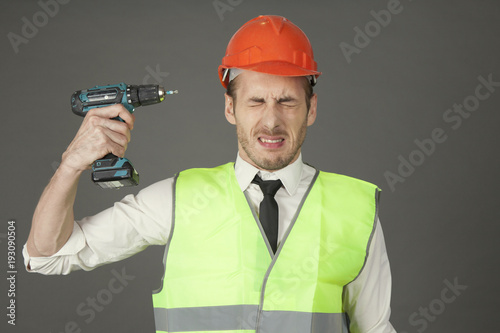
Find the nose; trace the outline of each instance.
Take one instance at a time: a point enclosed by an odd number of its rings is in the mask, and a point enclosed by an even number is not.
[[[261,117],[261,122],[264,127],[270,131],[272,131],[278,128],[281,124],[280,114],[279,109],[277,105],[277,103],[271,103],[266,106],[266,107],[263,112],[262,119]]]

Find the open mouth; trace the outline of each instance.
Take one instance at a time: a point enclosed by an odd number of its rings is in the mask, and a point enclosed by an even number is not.
[[[259,138],[260,141],[264,143],[278,143],[283,141],[285,139],[271,139]]]
[[[284,138],[276,137],[259,137],[258,140],[261,145],[267,148],[278,148],[282,146],[285,140]]]

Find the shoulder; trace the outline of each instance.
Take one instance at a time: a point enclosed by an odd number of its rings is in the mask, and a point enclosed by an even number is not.
[[[351,186],[363,187],[368,188],[376,189],[380,190],[377,185],[371,183],[364,180],[345,175],[329,172],[323,171],[319,171],[318,178],[322,180],[322,181]]]
[[[181,171],[175,178],[177,182],[180,178],[183,181],[193,180],[194,181],[209,181],[215,178],[217,181],[222,181],[228,177],[234,175],[234,162],[230,162],[225,164],[214,167],[208,168],[192,168]]]

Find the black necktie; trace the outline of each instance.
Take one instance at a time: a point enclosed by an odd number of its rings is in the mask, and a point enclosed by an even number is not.
[[[275,180],[263,181],[257,174],[251,183],[258,184],[265,196],[260,204],[259,212],[260,210],[259,217],[260,221],[274,254],[275,252],[276,254],[278,233],[278,206],[274,197],[279,188],[283,185],[280,180]]]

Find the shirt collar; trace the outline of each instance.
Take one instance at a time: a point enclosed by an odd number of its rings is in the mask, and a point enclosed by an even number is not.
[[[302,157],[300,153],[296,161],[290,164],[284,168],[273,172],[271,172],[260,170],[249,163],[242,159],[238,152],[235,165],[235,176],[242,191],[245,191],[251,183],[257,173],[264,180],[271,180],[280,179],[289,195],[293,195],[295,194],[302,175],[303,165]]]

